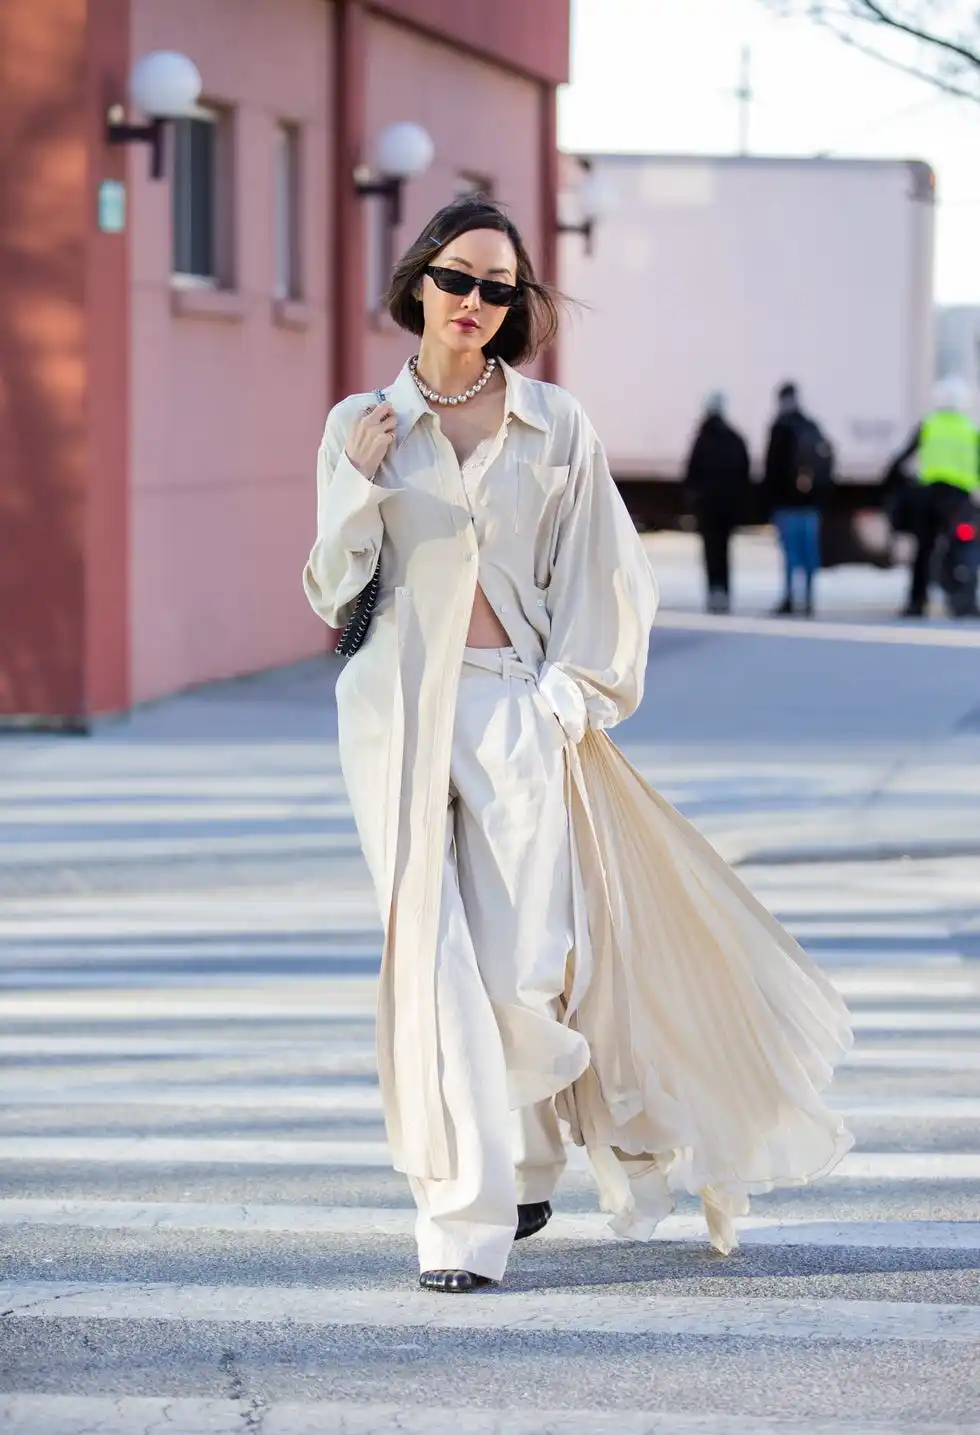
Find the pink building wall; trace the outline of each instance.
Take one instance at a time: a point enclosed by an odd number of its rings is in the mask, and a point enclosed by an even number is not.
[[[232,112],[234,245],[226,292],[175,288],[171,279],[171,185],[149,180],[144,150],[129,155],[131,284],[130,443],[131,501],[129,574],[131,701],[140,702],[204,681],[254,671],[324,651],[324,632],[303,599],[299,578],[315,524],[314,459],[325,415],[337,387],[333,371],[338,327],[334,254],[340,186],[353,185],[352,175],[336,172],[337,5],[325,0],[132,0],[131,57],[156,49],[175,49],[192,56],[204,79],[203,104]],[[365,8],[363,77],[347,77],[360,110],[364,162],[371,163],[375,137],[388,122],[409,119],[425,125],[435,142],[436,160],[426,175],[406,185],[396,253],[406,247],[432,213],[455,194],[462,174],[484,176],[511,209],[535,256],[542,254],[542,119],[546,84]],[[274,142],[278,120],[301,128],[304,301],[297,326],[277,323],[274,307]],[[361,366],[365,388],[391,380],[414,344],[384,318],[370,313],[363,286]],[[369,198],[353,201],[367,233],[379,233],[381,204]]]
[[[131,313],[131,441],[130,622],[132,701],[145,700],[194,683],[290,661],[316,651],[323,631],[304,603],[298,577],[308,549],[315,506],[311,474],[330,387],[328,285],[331,258],[328,216],[328,150],[332,76],[330,6],[317,0],[133,0],[131,44],[133,58],[152,49],[176,49],[193,56],[204,78],[204,101],[234,107],[234,255],[231,296],[176,297],[171,282],[170,184],[148,180],[145,151],[132,153],[129,165],[132,274]],[[281,325],[274,315],[274,140],[279,120],[301,126],[302,259],[305,301],[297,327]]]
[[[404,251],[437,209],[454,197],[461,174],[477,175],[491,180],[495,196],[506,202],[534,257],[539,256],[541,219],[540,85],[394,22],[373,16],[369,22],[366,100],[366,132],[368,146],[387,124],[410,117],[436,138],[436,155],[431,169],[404,189],[403,222],[395,237],[396,255]],[[398,330],[384,314],[371,320],[365,355],[366,379],[371,385],[389,382],[418,342]]]

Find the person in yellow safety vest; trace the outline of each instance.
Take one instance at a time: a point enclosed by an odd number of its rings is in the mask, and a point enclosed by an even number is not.
[[[954,375],[937,382],[933,411],[914,432],[904,450],[895,459],[892,470],[897,470],[917,453],[918,483],[915,499],[914,529],[917,542],[908,600],[902,617],[923,617],[926,611],[933,554],[940,533],[952,523],[964,504],[964,495],[980,497],[980,429],[968,415],[971,397],[969,385]]]

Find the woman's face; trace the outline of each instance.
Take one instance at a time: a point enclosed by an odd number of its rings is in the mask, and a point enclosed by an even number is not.
[[[486,346],[501,327],[508,314],[507,307],[487,305],[475,287],[465,296],[450,294],[439,289],[429,275],[423,275],[421,294],[424,316],[424,334],[426,339],[435,339],[459,354],[478,352]],[[448,243],[432,262],[434,266],[456,270],[478,279],[489,279],[512,284],[517,281],[517,258],[513,245],[505,233],[489,229],[476,229],[465,233]]]

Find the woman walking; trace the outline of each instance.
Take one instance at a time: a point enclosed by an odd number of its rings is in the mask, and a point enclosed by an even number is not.
[[[672,1207],[675,1188],[700,1193],[714,1246],[728,1252],[749,1193],[807,1179],[833,1166],[851,1140],[817,1096],[850,1040],[845,1010],[826,980],[702,839],[640,779],[604,733],[640,704],[657,591],[644,551],[610,476],[599,440],[572,396],[517,372],[557,332],[558,312],[510,219],[488,199],[467,197],[438,212],[396,268],[388,303],[394,320],[421,341],[383,400],[356,394],[330,412],[318,460],[318,535],[303,577],[308,600],[329,626],[342,626],[380,562],[380,590],[366,641],[340,674],[337,692],[342,767],[385,928],[379,998],[378,1057],[386,1123],[395,1166],[407,1174],[416,1203],[421,1285],[442,1292],[470,1291],[502,1279],[513,1242],[543,1228],[565,1159],[560,1118],[587,1153],[615,1231],[643,1239]]]

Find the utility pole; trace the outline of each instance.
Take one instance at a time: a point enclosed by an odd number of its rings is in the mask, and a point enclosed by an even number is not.
[[[754,93],[751,81],[751,50],[749,46],[744,46],[742,51],[739,84],[735,92],[738,103],[739,154],[746,156],[749,152],[749,138],[751,107],[754,100]]]

